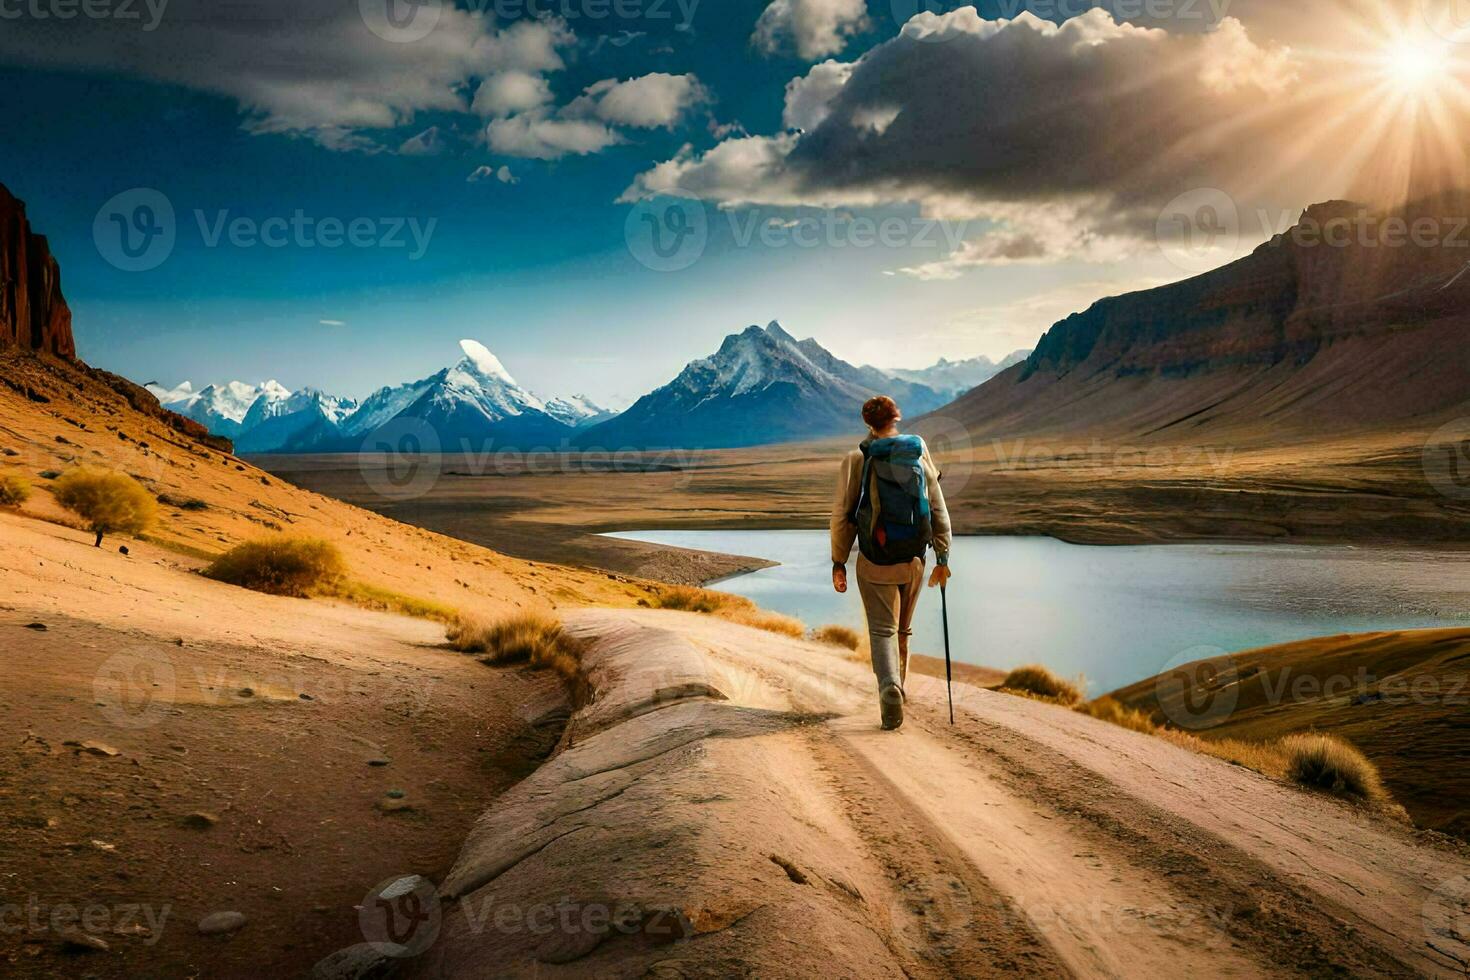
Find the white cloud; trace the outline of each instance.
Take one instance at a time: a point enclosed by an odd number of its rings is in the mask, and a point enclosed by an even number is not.
[[[319,324],[324,326],[339,327],[343,327],[347,325],[346,321],[334,319],[319,319]]]
[[[501,166],[496,173],[496,177],[501,183],[508,184],[515,184],[520,181],[516,178],[508,166]]]
[[[806,76],[794,79],[786,86],[783,122],[787,128],[805,130],[815,129],[829,114],[831,104],[852,76],[855,65],[831,60],[812,67]]]
[[[587,88],[583,95],[566,108],[569,115],[584,114],[594,115],[609,123],[642,128],[673,128],[690,108],[708,101],[711,95],[694,74],[675,75],[664,73],[652,73],[625,81],[605,79]]]
[[[481,165],[467,178],[467,182],[476,183],[493,179],[505,184],[516,184],[520,181],[512,172],[508,166],[501,166],[498,170],[488,165]]]
[[[525,114],[492,121],[487,127],[486,134],[490,148],[501,155],[521,158],[550,160],[569,155],[585,155],[595,153],[622,142],[622,137],[602,123],[583,119],[556,119],[533,114]]]
[[[1260,160],[1284,153],[1299,138],[1301,121],[1261,109],[1262,98],[1292,90],[1298,68],[1289,50],[1255,45],[1243,25],[1228,19],[1212,34],[1190,36],[1116,22],[1097,9],[1058,26],[1025,13],[1013,21],[983,21],[972,7],[944,15],[920,14],[899,33],[849,65],[828,60],[786,86],[784,124],[800,132],[726,139],[700,155],[688,148],[638,177],[621,199],[632,200],[677,189],[730,208],[749,205],[833,207],[916,206],[928,217],[989,221],[990,231],[943,261],[903,270],[924,279],[952,278],[973,265],[1077,259],[1115,260],[1153,240],[1161,205],[1190,187],[1213,186],[1244,195],[1259,184]]]
[[[791,46],[801,58],[811,60],[836,54],[843,50],[851,36],[869,27],[865,0],[772,0],[757,22],[751,41],[762,53],[775,54]]]
[[[501,117],[537,109],[550,103],[553,98],[549,83],[545,78],[521,70],[512,70],[495,74],[484,80],[477,91],[472,104],[472,111],[483,117]]]
[[[0,36],[0,63],[34,68],[106,72],[171,84],[232,99],[239,105],[250,132],[307,136],[334,150],[383,150],[373,133],[410,123],[418,112],[467,112],[465,90],[473,80],[504,71],[547,72],[565,67],[558,51],[575,40],[562,21],[519,21],[497,32],[492,21],[447,3],[437,6],[434,29],[411,43],[395,43],[369,29],[356,3],[335,0],[253,0],[249,3],[220,4],[212,0],[173,0],[153,31],[140,31],[136,22],[114,18],[20,18],[6,21]]]

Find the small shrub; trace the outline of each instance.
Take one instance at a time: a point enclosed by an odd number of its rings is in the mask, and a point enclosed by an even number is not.
[[[95,546],[100,547],[106,533],[142,533],[153,523],[156,513],[156,501],[141,484],[125,474],[101,470],[79,469],[68,472],[57,479],[53,488],[53,495],[59,504],[82,518],[96,535]]]
[[[1075,709],[1079,712],[1120,727],[1147,734],[1155,734],[1157,727],[1145,712],[1125,706],[1112,697],[1104,697],[1092,702],[1077,705]]]
[[[858,632],[848,627],[837,625],[829,625],[816,630],[812,635],[812,639],[817,642],[845,648],[852,651],[857,651],[861,645],[861,637]]]
[[[714,614],[731,608],[746,601],[735,596],[704,589],[682,586],[664,586],[654,597],[653,605],[656,608],[705,614]]]
[[[553,670],[570,684],[576,684],[580,677],[580,648],[578,643],[567,635],[561,623],[550,617],[534,613],[525,613],[492,623],[461,617],[449,626],[446,636],[451,646],[462,653],[480,654],[481,662],[493,665],[527,664],[536,668]]]
[[[0,507],[18,507],[31,497],[32,491],[30,483],[21,476],[13,474],[0,475]]]
[[[710,590],[683,586],[662,586],[653,597],[652,606],[656,608],[712,615],[746,626],[794,638],[803,638],[807,632],[806,626],[797,619],[764,610],[746,598]]]
[[[1378,770],[1361,752],[1347,742],[1331,736],[1316,734],[1291,735],[1281,740],[1280,745],[1287,758],[1287,775],[1289,779],[1305,787],[1326,791],[1335,795],[1377,801],[1388,798]]]
[[[1001,686],[1001,690],[1026,694],[1054,701],[1060,704],[1070,706],[1080,703],[1083,696],[1078,686],[1059,677],[1045,667],[1031,665],[1018,668],[1008,674]]]
[[[204,571],[209,578],[268,594],[295,597],[326,593],[340,587],[345,573],[345,563],[338,549],[328,542],[307,538],[278,537],[243,543],[218,558]]]

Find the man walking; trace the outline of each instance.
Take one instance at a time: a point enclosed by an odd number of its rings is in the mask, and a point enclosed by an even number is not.
[[[857,579],[869,626],[872,664],[879,688],[882,727],[889,731],[901,727],[913,618],[922,589],[927,549],[934,547],[937,565],[929,582],[930,587],[946,586],[951,574],[948,565],[952,534],[938,469],[921,437],[900,435],[901,412],[893,399],[881,395],[864,404],[862,416],[870,431],[867,439],[843,460],[834,501],[831,526],[834,589],[841,594],[848,591],[847,559],[858,542]]]

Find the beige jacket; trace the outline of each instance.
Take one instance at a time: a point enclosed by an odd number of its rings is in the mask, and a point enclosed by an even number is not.
[[[835,492],[830,525],[833,563],[845,565],[852,553],[858,534],[858,528],[850,519],[860,497],[864,459],[862,451],[856,448],[843,460]],[[952,528],[941,484],[941,476],[926,446],[922,461],[927,479],[935,552],[942,559],[947,559],[952,543]]]

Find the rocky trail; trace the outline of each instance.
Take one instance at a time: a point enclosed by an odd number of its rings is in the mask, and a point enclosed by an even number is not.
[[[553,760],[498,799],[481,818],[440,894],[433,946],[408,966],[421,976],[1002,976],[1464,976],[1470,961],[1465,900],[1470,864],[1463,851],[1393,820],[1054,706],[957,686],[957,725],[949,727],[942,681],[912,677],[908,722],[900,733],[879,732],[868,669],[825,648],[689,614],[588,611],[568,620],[589,645],[584,660],[593,697],[573,718]]]

